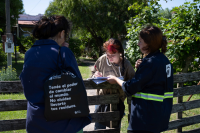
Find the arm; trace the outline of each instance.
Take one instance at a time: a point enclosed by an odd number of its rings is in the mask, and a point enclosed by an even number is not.
[[[100,70],[100,60],[99,59],[95,62],[92,72],[92,76],[90,77],[102,77],[102,72],[98,71]]]
[[[108,82],[112,80],[113,80],[122,87],[122,85],[124,81],[119,79],[119,78],[116,77],[112,75],[107,76],[109,77],[107,80]]]
[[[154,77],[153,79],[156,69],[159,67],[153,67],[153,63],[151,62],[143,62],[139,68],[138,68],[137,72],[134,77],[130,80],[127,81],[123,81],[113,76],[108,76],[110,77],[109,80],[111,80],[111,79],[116,81],[122,88],[124,92],[125,92],[127,96],[130,96],[140,91],[145,88],[148,84],[150,82],[154,82]]]

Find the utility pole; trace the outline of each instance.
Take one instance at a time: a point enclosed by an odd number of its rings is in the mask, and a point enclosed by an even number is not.
[[[11,33],[10,18],[10,0],[5,0],[5,4],[6,16],[6,42],[10,42],[11,43],[13,39],[12,33]],[[10,66],[12,66],[12,60],[11,53],[7,53],[7,67]]]

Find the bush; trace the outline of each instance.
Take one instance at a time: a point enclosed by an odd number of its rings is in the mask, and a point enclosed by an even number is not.
[[[4,44],[0,43],[0,65],[2,65],[6,64],[6,57],[7,57],[5,52],[3,50],[3,45]]]
[[[85,48],[86,47],[82,44],[81,40],[77,39],[70,39],[69,42],[69,47],[72,51],[74,54],[77,60],[78,58],[79,60],[80,55],[81,57],[82,52]]]
[[[25,53],[28,49],[30,49],[32,45],[33,45],[36,40],[33,36],[28,36],[26,37],[22,36],[19,38],[17,38],[17,43],[19,46],[19,52]]]
[[[12,69],[11,65],[10,67],[9,65],[7,69],[4,68],[6,67],[2,67],[2,70],[0,72],[0,81],[10,81],[18,79],[17,78],[17,73],[15,68]]]

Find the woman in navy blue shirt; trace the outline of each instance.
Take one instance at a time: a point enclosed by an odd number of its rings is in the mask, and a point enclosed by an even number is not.
[[[168,59],[164,54],[167,49],[167,42],[166,38],[158,27],[152,26],[148,26],[141,30],[139,37],[139,41],[138,45],[142,53],[148,55],[143,59],[136,62],[141,63],[140,65],[136,64],[137,70],[134,77],[128,81],[123,81],[115,77],[110,75],[108,80],[114,80],[120,85],[127,96],[132,96],[131,105],[130,120],[128,129],[128,133],[159,133],[168,129],[168,125],[172,108],[173,100],[173,69],[171,64]]]
[[[67,46],[65,41],[69,34],[70,28],[70,23],[65,17],[61,16],[53,16],[49,18],[44,17],[36,23],[35,27],[33,31],[33,36],[38,39],[33,45],[33,47],[26,52],[25,57],[24,64],[22,72],[20,76],[21,82],[24,89],[24,93],[27,100],[28,101],[27,106],[27,110],[26,129],[28,133],[76,133],[83,129],[87,125],[91,123],[91,119],[90,116],[81,118],[77,118],[69,119],[54,121],[46,121],[44,114],[44,106],[45,108],[44,101],[44,83],[51,74],[56,71],[57,65],[57,60],[59,47],[63,45]],[[74,55],[70,49],[66,47],[62,47],[60,51],[64,64],[59,63],[59,67],[64,66],[64,68],[70,67],[73,68],[75,74],[80,78],[82,78]]]

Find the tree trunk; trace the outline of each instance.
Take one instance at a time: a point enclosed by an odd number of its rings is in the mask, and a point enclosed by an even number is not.
[[[187,73],[188,71],[188,69],[191,64],[190,63],[194,60],[192,55],[190,56],[188,56],[185,61],[185,66],[182,70],[183,73]]]

